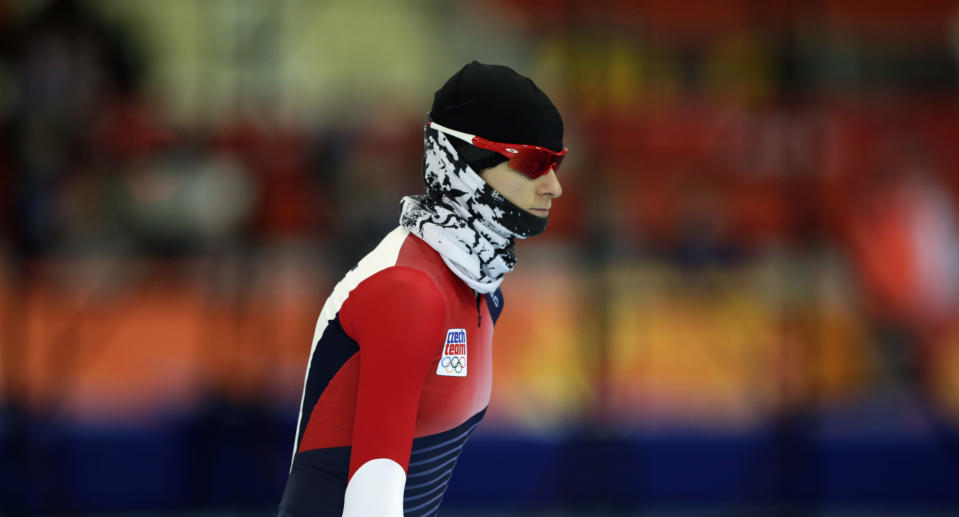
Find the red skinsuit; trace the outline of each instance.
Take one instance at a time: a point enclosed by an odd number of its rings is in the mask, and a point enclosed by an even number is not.
[[[359,467],[371,459],[386,458],[397,462],[407,473],[404,508],[406,515],[435,515],[462,446],[483,415],[489,400],[491,385],[491,341],[495,319],[503,306],[500,291],[480,297],[448,268],[438,253],[422,240],[400,227],[392,232],[338,283],[322,310],[314,336],[297,433],[294,460],[281,507],[281,515],[341,515],[346,484]],[[464,362],[465,367],[449,368],[452,358],[454,366]]]

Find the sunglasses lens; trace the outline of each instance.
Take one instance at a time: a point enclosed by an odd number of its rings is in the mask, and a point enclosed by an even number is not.
[[[547,173],[551,169],[557,170],[564,156],[558,156],[548,152],[532,149],[528,149],[523,151],[509,161],[509,166],[515,170],[519,171],[534,179]]]

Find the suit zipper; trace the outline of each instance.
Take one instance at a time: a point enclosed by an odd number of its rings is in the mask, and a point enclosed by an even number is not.
[[[478,328],[481,327],[481,297],[480,293],[476,293],[476,298],[477,306],[476,304],[477,312],[477,324]]]

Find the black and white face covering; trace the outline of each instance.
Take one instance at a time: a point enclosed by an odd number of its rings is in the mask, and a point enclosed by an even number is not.
[[[427,191],[427,195],[407,196],[402,199],[400,224],[426,242],[439,253],[446,264],[454,273],[478,293],[490,293],[499,288],[504,276],[515,267],[514,238],[524,238],[540,234],[544,231],[548,219],[536,216],[514,205],[488,185],[458,154],[445,135],[427,127],[425,133],[424,183]]]

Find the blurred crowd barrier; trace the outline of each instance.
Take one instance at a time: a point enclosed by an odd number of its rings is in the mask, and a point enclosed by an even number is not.
[[[306,1],[0,1],[0,511],[80,513],[97,510],[270,509],[283,489],[313,327],[332,284],[398,222],[400,196],[421,191],[422,126],[435,89],[469,59],[506,64],[533,78],[561,108],[570,154],[559,175],[564,188],[545,235],[517,243],[519,266],[504,282],[505,309],[497,326],[493,396],[487,419],[461,460],[447,498],[452,508],[624,508],[632,514],[655,508],[760,506],[803,512],[840,507],[959,508],[959,8],[949,1],[693,2],[578,2]]]

